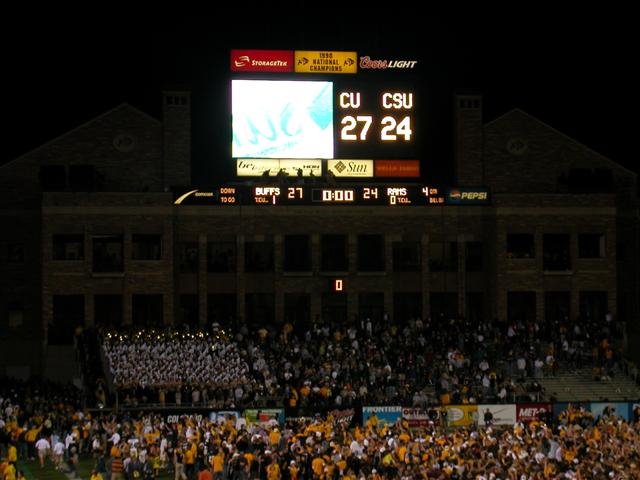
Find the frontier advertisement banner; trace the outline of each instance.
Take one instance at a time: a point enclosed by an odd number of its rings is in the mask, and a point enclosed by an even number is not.
[[[231,50],[230,66],[232,72],[293,72],[294,56],[293,51],[287,50],[257,50],[253,49],[247,50],[234,50]]]
[[[375,414],[378,419],[378,424],[394,424],[402,415],[402,407],[398,406],[365,406],[362,410],[362,420],[364,425],[370,417]]]
[[[295,73],[320,73],[343,74],[353,74],[357,73],[357,52],[343,51],[295,51]]]

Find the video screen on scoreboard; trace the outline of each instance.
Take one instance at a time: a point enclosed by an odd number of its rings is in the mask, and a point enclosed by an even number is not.
[[[240,159],[383,159],[390,160],[419,158],[418,144],[416,140],[417,100],[413,85],[407,81],[384,79],[377,81],[361,79],[333,79],[329,81],[303,80],[232,80],[232,157]]]
[[[232,114],[233,120],[232,143],[232,157],[237,158],[333,158],[334,153],[333,102],[333,83],[325,81],[281,81],[259,80],[232,80]]]

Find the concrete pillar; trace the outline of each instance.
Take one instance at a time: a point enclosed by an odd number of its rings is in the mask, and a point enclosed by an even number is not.
[[[132,320],[132,295],[126,287],[123,292],[123,326],[132,325],[133,321]]]
[[[207,234],[198,234],[198,259],[197,282],[197,286],[199,310],[199,317],[198,319],[200,326],[208,324],[208,291],[207,260]]]
[[[430,293],[429,260],[429,241],[430,239],[428,234],[424,233],[421,237],[421,282],[422,286],[421,290],[422,298],[422,319],[426,318],[430,316]]]
[[[536,315],[535,317],[536,323],[541,324],[544,320],[545,301],[544,300],[544,291],[539,289],[534,291],[536,296],[535,301]]]
[[[359,293],[354,291],[348,290],[346,294],[347,296],[347,321],[350,322],[354,319],[358,317],[359,303]]]
[[[275,272],[274,279],[274,321],[279,324],[284,322],[284,304],[283,281],[282,282],[284,267],[284,236],[280,234],[274,236],[274,268]]]
[[[384,249],[385,267],[384,288],[383,292],[384,298],[384,312],[388,314],[390,319],[395,320],[393,309],[393,245],[394,237],[390,235],[384,235]]]
[[[93,327],[95,324],[95,297],[92,292],[88,292],[84,294],[84,325],[87,327]]]
[[[237,238],[239,252],[238,250],[237,278],[236,299],[236,307],[237,317],[243,323],[247,321],[246,316],[246,311],[245,296],[246,290],[244,269],[245,267],[245,244],[247,240],[246,236],[240,233]],[[240,254],[242,257],[242,261],[240,261]]]
[[[457,243],[457,255],[458,259],[457,264],[457,282],[458,286],[457,291],[458,315],[465,317],[466,315],[466,240],[465,235],[459,234],[456,239]]]

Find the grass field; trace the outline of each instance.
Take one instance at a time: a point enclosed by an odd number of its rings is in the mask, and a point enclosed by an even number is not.
[[[56,470],[51,462],[47,461],[44,468],[40,468],[38,461],[18,461],[16,469],[21,470],[25,473],[26,479],[31,480],[68,480],[70,477],[66,474]],[[77,466],[77,474],[75,478],[79,480],[89,480],[94,463],[94,459],[89,456],[85,457],[81,457]],[[168,473],[162,473],[157,480],[168,480],[173,479],[173,475]],[[109,480],[109,475],[103,479]]]

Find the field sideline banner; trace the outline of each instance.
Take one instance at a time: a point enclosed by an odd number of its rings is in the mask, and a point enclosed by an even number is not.
[[[474,405],[447,405],[442,408],[447,411],[447,424],[450,426],[470,426],[477,423],[478,415],[478,405],[472,404]]]
[[[365,425],[367,421],[374,413],[378,419],[378,424],[394,424],[402,415],[402,406],[365,406],[362,410],[362,421]]]
[[[478,410],[477,417],[479,426],[485,426],[484,415],[487,410],[492,413],[493,417],[492,424],[497,425],[513,425],[516,421],[516,404],[482,404],[478,406]]]
[[[284,409],[280,408],[266,408],[264,409],[248,409],[244,411],[244,417],[249,424],[253,424],[257,423],[264,426],[274,422],[274,421],[283,426],[285,417]]]

